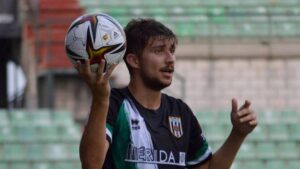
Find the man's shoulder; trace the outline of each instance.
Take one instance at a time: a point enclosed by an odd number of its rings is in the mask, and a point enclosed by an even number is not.
[[[124,97],[127,95],[128,95],[128,88],[126,87],[122,88],[112,88],[111,91],[111,96],[115,96]]]
[[[125,86],[125,88],[113,88],[111,89],[110,100],[111,103],[118,104],[122,102],[127,96],[128,98],[128,90]]]
[[[176,102],[185,104],[185,102],[180,98],[169,95],[165,93],[162,94],[163,97],[162,98],[171,102]]]
[[[175,104],[182,107],[188,107],[188,105],[180,98],[175,97],[167,94],[165,93],[163,93],[163,95],[162,99],[164,100],[169,104]]]

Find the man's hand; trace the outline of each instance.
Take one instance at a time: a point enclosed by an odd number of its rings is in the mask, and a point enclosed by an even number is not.
[[[248,134],[256,127],[257,123],[257,119],[256,115],[250,107],[251,104],[247,99],[244,104],[238,110],[238,104],[236,99],[232,99],[232,105],[231,120],[233,127],[233,132],[235,132],[241,136],[245,137]]]
[[[88,121],[85,127],[82,137],[80,145],[80,157],[83,169],[89,169],[93,168],[97,169],[102,168],[104,163],[109,145],[108,141],[106,139],[106,120],[109,107],[109,101],[110,89],[109,80],[114,69],[116,65],[112,66],[105,72],[103,72],[105,65],[105,61],[101,60],[99,64],[98,70],[95,72],[91,70],[90,61],[85,59],[85,63],[81,63],[78,61],[75,67],[78,71],[80,75],[88,85],[90,89],[93,96],[91,107],[91,111],[89,115]]]
[[[110,78],[113,71],[116,66],[116,65],[111,66],[105,73],[103,73],[105,65],[105,61],[103,60],[102,59],[96,72],[93,72],[91,69],[90,62],[88,59],[83,62],[85,63],[80,63],[80,61],[78,61],[76,66],[74,67],[78,70],[79,74],[85,81],[88,85],[92,93],[94,99],[99,100],[107,99],[109,97],[110,91],[109,78]]]

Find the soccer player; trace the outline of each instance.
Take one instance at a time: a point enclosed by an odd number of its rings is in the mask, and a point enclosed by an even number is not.
[[[78,62],[76,66],[79,73],[87,83],[92,93],[92,99],[91,110],[88,121],[84,130],[80,146],[80,157],[83,169],[182,169],[186,168],[205,169],[229,169],[241,144],[247,135],[254,129],[257,124],[255,113],[251,110],[249,100],[239,107],[236,99],[232,99],[231,121],[233,126],[230,135],[218,151],[212,153],[208,143],[196,118],[191,110],[182,100],[164,94],[160,91],[171,84],[175,67],[175,52],[177,41],[175,34],[161,23],[151,19],[137,19],[129,22],[125,29],[127,40],[127,49],[124,59],[130,74],[130,81],[127,87],[120,89],[110,89],[109,79],[115,66],[110,67],[104,74],[105,61],[101,62],[97,72],[92,72],[88,60],[83,64]]]

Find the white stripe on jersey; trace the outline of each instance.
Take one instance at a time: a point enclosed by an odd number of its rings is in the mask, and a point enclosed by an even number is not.
[[[124,107],[128,122],[130,126],[131,138],[132,143],[134,147],[143,147],[145,148],[154,149],[150,133],[148,131],[144,120],[137,109],[132,101],[130,100],[125,99],[124,102]],[[158,169],[158,168],[157,164],[143,163],[142,159],[141,161],[136,163],[138,169]],[[132,159],[125,159],[125,161],[130,161],[134,159]]]
[[[106,135],[109,136],[110,140],[112,140],[112,134],[108,128],[106,128]]]

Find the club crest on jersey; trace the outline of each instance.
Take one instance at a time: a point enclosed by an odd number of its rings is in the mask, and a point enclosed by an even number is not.
[[[183,135],[183,133],[181,119],[180,117],[170,116],[169,117],[169,124],[171,133],[176,137],[179,138]]]

